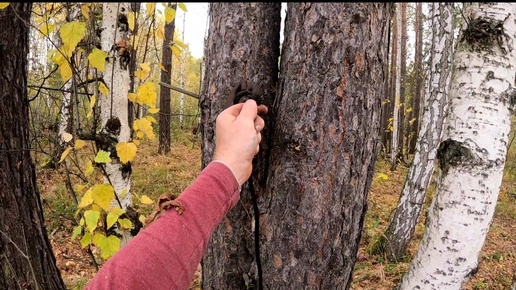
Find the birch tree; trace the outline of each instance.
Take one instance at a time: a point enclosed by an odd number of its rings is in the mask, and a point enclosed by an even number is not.
[[[511,121],[510,107],[515,95],[513,87],[516,70],[514,66],[516,62],[514,47],[516,40],[516,4],[508,2],[486,2],[482,3],[465,3],[461,29],[455,53],[450,94],[449,112],[445,122],[443,140],[439,146],[437,154],[439,173],[435,195],[427,215],[426,230],[416,255],[407,274],[400,283],[400,289],[459,289],[475,272],[478,266],[478,257],[484,243],[496,206],[505,163]]]
[[[389,259],[397,261],[404,257],[407,247],[412,237],[424,203],[427,191],[434,169],[437,149],[441,138],[442,127],[446,110],[451,78],[451,70],[453,50],[454,6],[452,2],[442,3],[430,3],[432,35],[429,77],[425,95],[429,97],[425,103],[420,130],[418,134],[415,153],[392,220],[385,234],[385,239],[382,243]]]
[[[105,143],[99,145],[100,149],[109,152],[113,151],[118,143],[131,141],[131,132],[128,120],[128,94],[130,87],[129,65],[126,53],[129,48],[129,43],[130,32],[127,20],[130,4],[126,3],[103,3],[101,42],[102,50],[109,53],[109,59],[106,63],[103,77],[107,90],[99,97],[101,125],[101,134],[104,138]],[[105,163],[105,178],[113,187],[115,194],[113,205],[126,210],[132,203],[132,197],[130,189],[131,183],[131,164],[123,164],[118,158],[114,158],[109,162]],[[122,245],[130,238],[127,232],[122,240]]]

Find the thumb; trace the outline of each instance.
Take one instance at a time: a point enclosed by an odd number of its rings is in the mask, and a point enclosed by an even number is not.
[[[248,119],[253,120],[257,117],[258,111],[258,107],[256,101],[252,99],[249,99],[244,103],[239,115],[239,117],[241,116]]]

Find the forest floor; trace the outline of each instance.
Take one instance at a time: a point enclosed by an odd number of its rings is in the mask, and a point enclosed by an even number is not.
[[[369,195],[369,205],[354,273],[352,290],[390,290],[394,288],[409,268],[411,259],[417,251],[417,245],[423,234],[424,210],[409,248],[406,260],[402,262],[392,263],[381,256],[371,253],[372,245],[384,232],[395,207],[407,173],[407,167],[401,165],[394,171],[390,171],[388,163],[379,159],[376,163],[376,171]],[[90,254],[81,247],[78,239],[70,240],[76,223],[74,216],[76,207],[65,186],[64,170],[61,166],[59,170],[37,169],[39,189],[42,197],[49,236],[58,265],[68,289],[79,290],[95,275],[96,271],[91,255],[97,256],[94,261],[102,263],[95,250]],[[480,254],[478,271],[465,286],[465,290],[494,289],[509,290],[516,267],[516,207],[516,146],[512,147],[509,156],[494,218],[484,246]],[[132,182],[132,191],[140,195],[145,194],[154,199],[165,192],[180,193],[198,175],[201,162],[199,137],[190,135],[175,138],[170,155],[157,155],[157,141],[142,143],[138,150],[138,155],[133,163]],[[191,283],[191,289],[199,289],[199,272]],[[426,205],[430,202],[429,196]]]

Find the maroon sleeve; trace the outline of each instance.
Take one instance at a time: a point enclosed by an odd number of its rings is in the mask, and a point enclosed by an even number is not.
[[[187,289],[207,247],[208,242],[213,232],[226,214],[238,201],[240,196],[239,185],[233,174],[224,164],[217,162],[211,162],[188,188],[176,199],[183,205],[184,210],[181,216],[173,209],[164,213],[148,227],[142,231],[105,263],[85,289],[108,289],[112,290],[135,289]]]

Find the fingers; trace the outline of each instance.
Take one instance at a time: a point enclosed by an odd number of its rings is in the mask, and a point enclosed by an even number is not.
[[[252,99],[248,99],[243,105],[242,109],[241,109],[239,117],[249,118],[249,119],[253,120],[257,117],[258,113],[258,107],[256,101]]]

